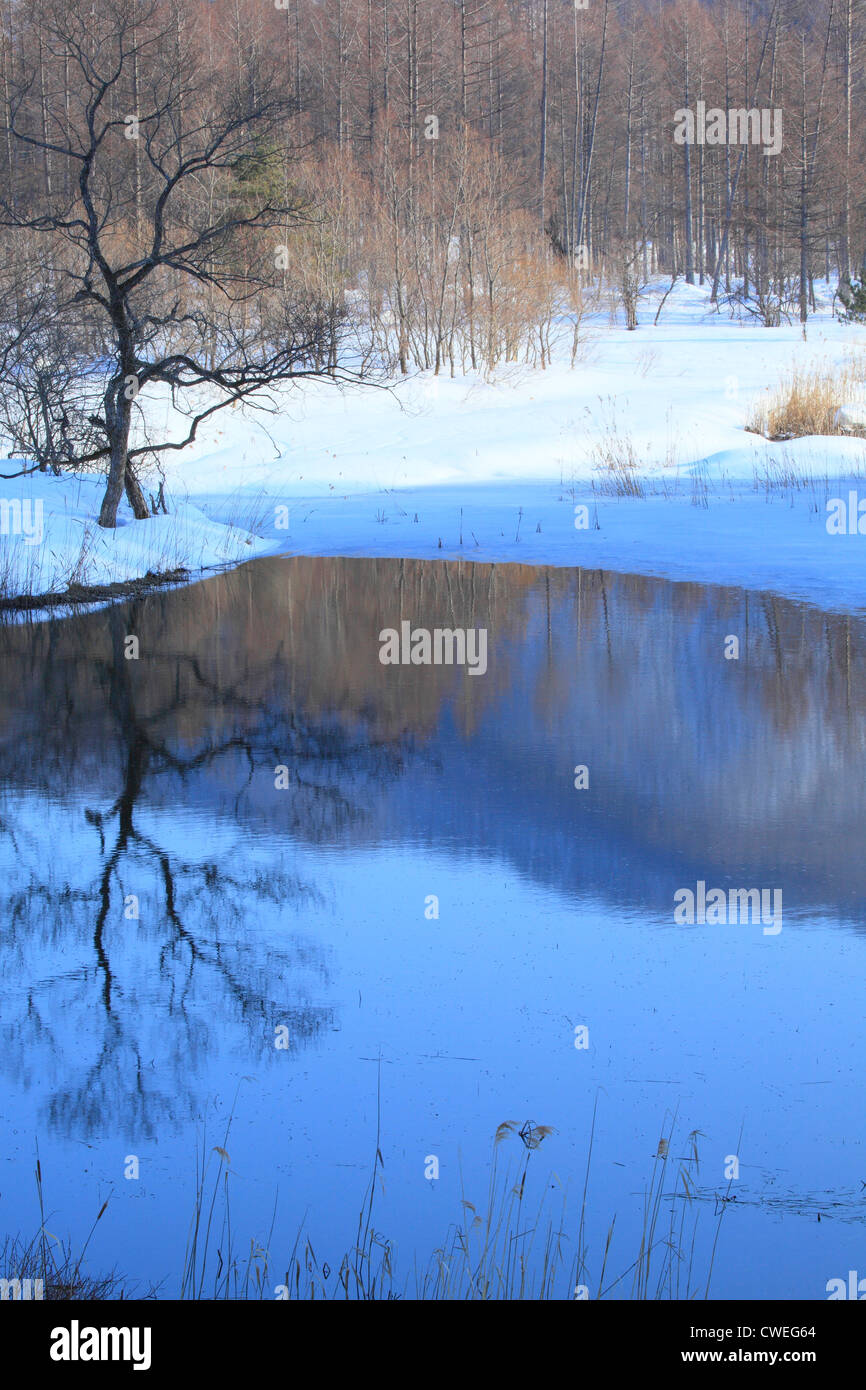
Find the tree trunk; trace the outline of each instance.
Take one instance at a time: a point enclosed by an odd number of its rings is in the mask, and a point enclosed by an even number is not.
[[[684,236],[685,242],[685,280],[690,285],[694,285],[693,232],[691,151],[690,141],[686,141],[683,146],[684,160],[685,216]],[[689,109],[690,99],[690,32],[686,23],[684,34],[684,107]]]
[[[134,515],[137,520],[147,519],[150,515],[150,510],[147,503],[140,485],[133,471],[131,463],[127,460],[124,476],[124,488],[126,496]]]
[[[128,430],[122,438],[118,433],[112,440],[111,452],[107,484],[97,524],[106,529],[115,529],[117,520],[117,511],[124,488],[127,462]]]
[[[107,484],[97,524],[106,529],[115,529],[117,522],[117,512],[121,497],[125,492],[136,519],[145,519],[151,514],[128,457],[132,413],[131,401],[126,399],[122,382],[117,386],[110,388],[105,402],[111,450]]]
[[[847,0],[845,15],[844,42],[845,130],[843,216],[841,258],[840,269],[843,275],[849,275],[851,266],[850,247],[851,213],[851,161],[852,139],[852,16],[853,0]]]
[[[545,192],[547,149],[548,78],[549,45],[548,26],[549,15],[548,0],[544,0],[543,11],[543,36],[542,83],[540,105],[539,185],[540,219],[540,229],[543,235],[545,225]]]

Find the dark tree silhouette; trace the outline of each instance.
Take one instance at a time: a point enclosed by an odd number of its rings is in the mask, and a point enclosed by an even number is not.
[[[90,412],[65,410],[57,390],[47,409],[54,420],[66,415],[64,447],[58,452],[56,424],[33,467],[55,465],[63,454],[80,466],[106,464],[109,477],[98,522],[113,528],[124,491],[137,519],[150,515],[136,472],[136,461],[186,447],[207,417],[243,399],[265,405],[267,389],[298,377],[338,373],[335,348],[342,315],[339,303],[304,303],[287,286],[284,243],[291,230],[314,217],[309,205],[293,191],[278,143],[294,111],[278,66],[253,44],[242,66],[214,65],[196,47],[196,29],[169,0],[35,0],[27,21],[39,30],[39,43],[23,46],[6,77],[6,105],[0,140],[12,153],[12,178],[0,194],[0,226],[49,246],[50,270],[32,282],[7,267],[15,313],[8,335],[14,347],[7,380],[15,390],[28,380],[28,347],[42,358],[50,346],[48,331],[61,326],[78,372],[78,398],[92,389],[94,367],[102,374],[101,397]],[[130,448],[133,422],[143,391],[158,384],[169,387],[173,403],[191,422],[181,439],[152,439]],[[52,175],[35,195],[28,173],[34,161],[46,161]]]

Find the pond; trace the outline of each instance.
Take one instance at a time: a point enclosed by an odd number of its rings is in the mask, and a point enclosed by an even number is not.
[[[653,1241],[675,1229],[678,1250],[660,1291],[717,1298],[826,1298],[827,1281],[866,1267],[863,1093],[866,866],[866,630],[863,619],[752,593],[594,571],[391,560],[274,558],[128,604],[0,630],[0,801],[3,969],[0,990],[0,1234],[34,1236],[40,1221],[34,1172],[38,1145],[48,1229],[80,1250],[104,1201],[85,1259],[169,1298],[179,1293],[200,1168],[217,1188],[205,1283],[252,1239],[264,1298],[276,1297],[294,1258],[328,1297],[362,1226],[400,1295],[412,1297],[434,1251],[481,1233],[499,1180],[519,1231],[536,1230],[526,1267],[543,1264],[548,1219],[560,1234],[555,1296],[630,1296],[649,1204],[660,1196]],[[483,663],[386,661],[382,633],[415,630],[485,633]],[[756,889],[779,911],[739,911]],[[674,907],[689,893],[697,907],[689,921]]]

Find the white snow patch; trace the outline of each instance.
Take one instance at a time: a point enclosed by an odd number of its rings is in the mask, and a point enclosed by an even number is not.
[[[610,568],[774,590],[835,607],[860,609],[866,600],[866,535],[829,536],[825,526],[827,500],[858,487],[866,499],[866,440],[852,436],[771,443],[744,430],[753,398],[775,387],[790,368],[832,369],[866,345],[866,329],[837,323],[826,309],[810,321],[805,342],[799,324],[771,329],[710,311],[705,290],[681,285],[668,297],[657,328],[651,322],[664,286],[642,308],[636,333],[590,321],[583,359],[569,368],[570,330],[553,365],[544,372],[510,365],[489,382],[473,374],[453,378],[423,373],[390,383],[390,389],[338,388],[328,381],[309,381],[278,395],[275,414],[230,408],[207,421],[191,449],[166,457],[166,492],[171,514],[136,523],[124,508],[116,533],[96,526],[102,480],[38,475],[0,482],[0,502],[42,501],[44,532],[38,545],[22,534],[0,535],[0,581],[6,592],[62,589],[72,576],[82,583],[102,583],[181,566],[195,570],[271,553],[426,557]],[[643,499],[598,495],[600,457],[628,449],[646,483]],[[163,397],[149,404],[149,428],[173,438],[186,431]],[[866,424],[866,406],[854,401],[839,412],[852,430]],[[576,504],[590,510],[589,530],[574,528]]]

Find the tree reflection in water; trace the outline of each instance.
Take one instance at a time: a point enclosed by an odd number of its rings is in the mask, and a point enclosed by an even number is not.
[[[861,621],[768,597],[603,573],[433,562],[281,559],[255,563],[190,588],[75,617],[0,630],[0,739],[4,976],[0,1029],[4,1070],[20,1088],[37,1087],[46,1098],[43,1119],[59,1132],[87,1138],[118,1124],[130,1138],[199,1112],[213,1054],[230,1045],[242,1066],[273,1052],[274,1024],[286,1023],[295,1049],[337,1024],[329,956],[298,920],[327,908],[325,891],[298,851],[368,847],[387,838],[496,856],[560,892],[592,891],[642,911],[667,911],[676,885],[705,874],[784,884],[802,904],[847,911],[866,897],[863,857],[850,855],[850,831],[865,815],[866,675]],[[425,627],[487,627],[490,670],[476,681],[451,668],[383,667],[378,633],[406,617]],[[594,797],[574,793],[568,768],[591,761]],[[741,662],[723,661],[723,636],[742,635]],[[276,766],[288,768],[288,791],[275,788]],[[139,659],[126,659],[128,636],[138,638]]]

